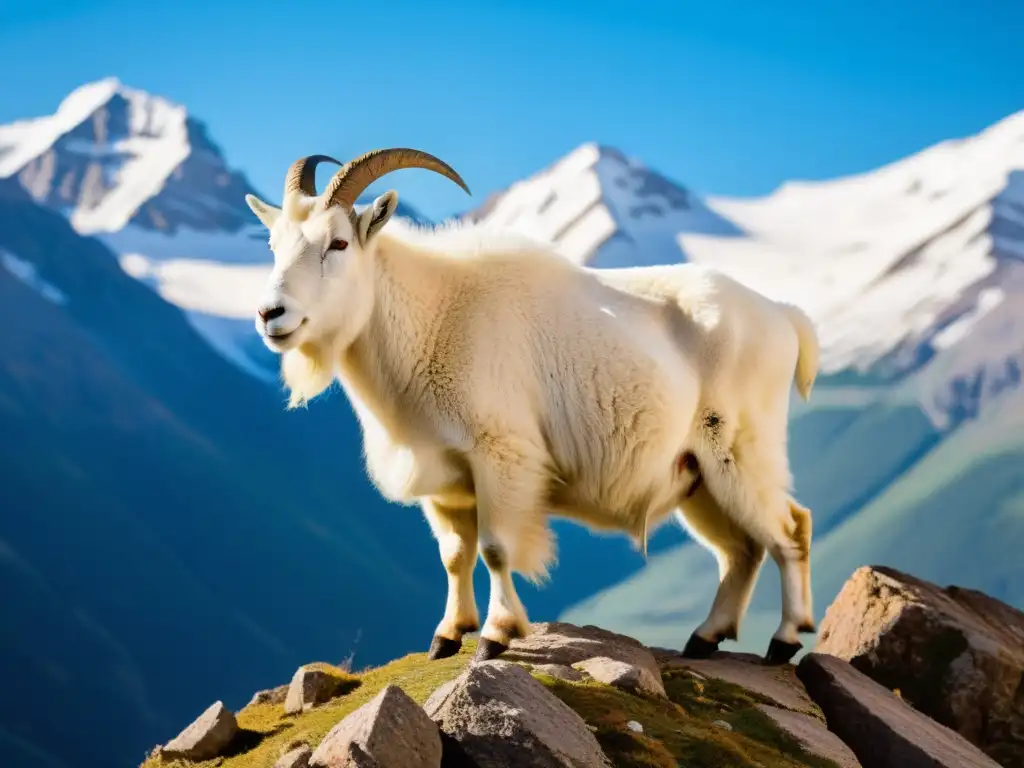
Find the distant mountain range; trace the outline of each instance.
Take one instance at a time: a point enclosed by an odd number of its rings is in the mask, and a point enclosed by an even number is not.
[[[278,681],[310,658],[376,663],[425,646],[444,605],[444,578],[430,534],[419,513],[384,503],[364,478],[357,427],[343,396],[334,393],[301,412],[285,412],[276,359],[263,346],[251,324],[255,297],[271,265],[265,232],[243,202],[252,187],[185,108],[108,78],[73,91],[52,115],[0,127],[0,315],[10,330],[0,342],[0,510],[0,582],[6,597],[0,661],[8,687],[26,692],[0,703],[0,764],[19,766],[135,766],[146,751],[219,697],[234,707],[261,681]],[[1020,377],[1024,356],[1024,116],[1022,112],[973,137],[942,144],[872,173],[825,183],[791,183],[758,201],[703,198],[613,148],[589,143],[463,214],[549,238],[574,262],[610,266],[696,261],[718,266],[771,295],[795,301],[814,315],[824,346],[824,369],[810,404],[794,405],[791,440],[797,495],[815,511],[815,592],[819,614],[855,565],[882,562],[941,583],[957,582],[1024,607],[1024,400]],[[628,542],[558,522],[560,563],[549,586],[522,590],[532,618],[598,623],[655,644],[679,646],[705,613],[718,578],[714,560],[673,527],[659,530],[646,565]],[[778,578],[766,567],[740,645],[760,652],[778,619]],[[404,202],[398,215],[427,221]]]

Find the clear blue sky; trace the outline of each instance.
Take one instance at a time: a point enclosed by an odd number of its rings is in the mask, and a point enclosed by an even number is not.
[[[204,121],[233,164],[276,202],[287,166],[297,155],[319,152],[348,156],[383,144],[416,146],[441,155],[462,172],[475,193],[472,200],[449,182],[421,171],[406,171],[387,179],[410,202],[435,217],[478,204],[491,192],[546,165],[583,141],[594,140],[617,146],[700,193],[748,195],[765,193],[787,178],[821,178],[869,169],[943,139],[972,133],[1024,106],[1024,3],[1019,0],[861,0],[854,2],[627,0],[433,0],[302,2],[182,0],[176,3],[56,0],[0,0],[0,121],[48,113],[77,85],[109,75],[185,104]]]

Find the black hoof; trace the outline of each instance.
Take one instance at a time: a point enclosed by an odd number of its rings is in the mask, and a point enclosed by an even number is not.
[[[813,621],[800,624],[797,628],[799,633],[808,634],[815,634],[817,631],[816,625]]]
[[[771,665],[779,665],[788,663],[796,653],[800,651],[802,647],[802,643],[789,643],[773,638],[770,642],[768,651],[765,657],[765,663]]]
[[[689,639],[682,653],[683,658],[700,659],[705,659],[709,657],[719,649],[719,642],[713,642],[705,639],[694,633]]]
[[[430,660],[438,660],[448,658],[457,654],[461,650],[462,640],[455,640],[435,635],[433,638],[427,657]]]
[[[487,661],[495,659],[507,651],[509,646],[498,642],[481,637],[478,644],[474,658],[477,661]]]

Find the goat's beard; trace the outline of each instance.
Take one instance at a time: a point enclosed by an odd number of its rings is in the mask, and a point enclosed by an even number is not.
[[[334,369],[327,351],[317,344],[307,343],[293,349],[289,350],[282,355],[281,370],[283,381],[289,392],[288,410],[306,406],[308,402],[322,393],[331,385],[334,375]]]

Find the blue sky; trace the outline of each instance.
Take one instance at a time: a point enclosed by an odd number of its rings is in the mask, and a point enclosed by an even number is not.
[[[52,112],[69,89],[107,75],[185,104],[205,122],[233,165],[243,169],[259,189],[276,202],[287,165],[298,155],[319,152],[347,156],[383,145],[417,146],[444,157],[463,174],[475,194],[472,199],[445,180],[422,171],[405,171],[386,180],[431,217],[465,209],[590,139],[614,145],[701,193],[762,195],[787,178],[822,178],[870,169],[940,140],[972,133],[1024,106],[1024,4],[1017,0],[824,3],[656,0],[539,0],[346,2],[181,1],[174,3],[57,0],[0,0],[0,122]]]

